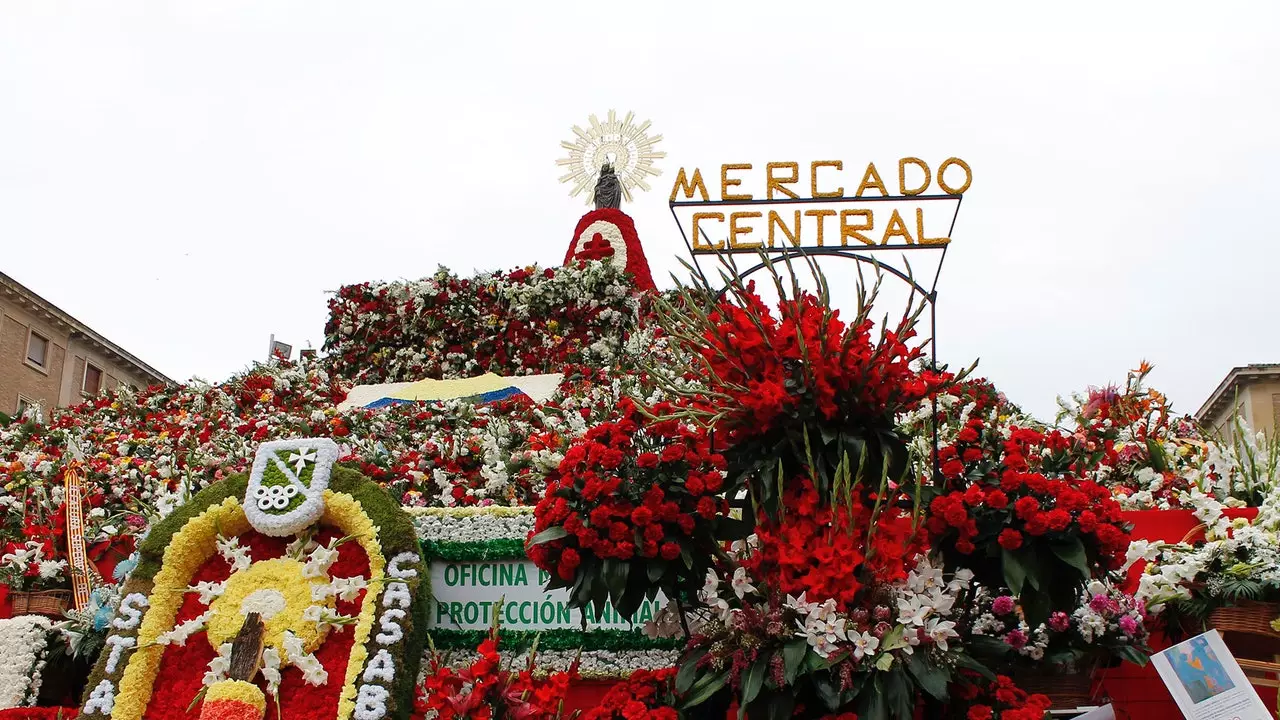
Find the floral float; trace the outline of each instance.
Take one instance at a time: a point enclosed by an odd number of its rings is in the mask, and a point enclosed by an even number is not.
[[[249,477],[234,476],[201,491],[150,530],[139,548],[139,563],[127,581],[105,648],[91,676],[80,715],[125,720],[200,716],[201,702],[263,708],[267,717],[373,720],[409,715],[425,629],[425,566],[408,517],[386,492],[351,468],[333,465],[339,450],[330,439],[296,440],[262,443]],[[228,680],[233,640],[251,614],[264,622],[261,680],[252,689]]]

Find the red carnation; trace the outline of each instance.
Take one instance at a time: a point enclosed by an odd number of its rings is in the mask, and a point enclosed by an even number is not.
[[[975,705],[970,707],[967,716],[967,720],[991,720],[993,716],[993,711],[989,706],[983,705]]]
[[[1079,526],[1082,532],[1087,533],[1091,533],[1095,531],[1098,526],[1098,521],[1097,517],[1092,511],[1086,510],[1079,515],[1078,522]]]
[[[647,507],[642,505],[631,512],[631,519],[634,524],[641,527],[649,525],[653,519],[653,512]]]
[[[1026,520],[1037,514],[1040,509],[1040,504],[1034,497],[1022,497],[1015,504],[1015,510],[1019,518]]]
[[[676,558],[680,556],[680,548],[678,544],[674,542],[667,542],[662,545],[660,550],[662,558],[669,561],[675,560]]]
[[[655,467],[660,463],[661,459],[658,454],[651,452],[645,452],[636,457],[636,465],[640,468],[647,469],[651,469]]]
[[[1006,528],[999,534],[998,541],[999,545],[1003,548],[1010,551],[1018,549],[1023,544],[1023,539],[1020,532],[1014,529]]]
[[[1061,531],[1067,528],[1071,522],[1071,515],[1064,510],[1056,508],[1048,513],[1048,524],[1051,530]]]

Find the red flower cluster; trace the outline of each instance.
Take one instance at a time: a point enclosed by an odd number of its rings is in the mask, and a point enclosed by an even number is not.
[[[1016,686],[1011,678],[1001,675],[994,682],[981,686],[974,684],[960,685],[954,689],[958,701],[962,702],[967,710],[964,716],[965,720],[1043,720],[1052,706],[1049,698],[1040,694],[1029,694]]]
[[[749,286],[742,306],[722,301],[708,317],[699,343],[690,349],[700,354],[718,389],[729,395],[727,424],[736,439],[767,433],[782,418],[817,418],[841,423],[891,421],[896,412],[913,406],[925,397],[939,377],[930,372],[918,373],[909,365],[922,356],[921,348],[905,344],[916,335],[909,320],[882,334],[877,342],[872,341],[873,323],[867,318],[850,327],[839,319],[839,311],[827,307],[817,296],[807,293],[779,302],[777,319]]]
[[[19,707],[0,710],[0,720],[76,720],[79,710],[75,707]]]
[[[629,399],[618,404],[618,419],[594,426],[568,448],[557,477],[549,480],[545,496],[536,506],[533,536],[553,528],[562,528],[561,538],[529,547],[529,556],[540,568],[557,574],[563,580],[572,580],[585,556],[620,560],[649,559],[676,560],[695,534],[695,528],[728,513],[728,503],[723,497],[725,460],[710,450],[706,433],[675,421],[646,422]],[[659,413],[670,408],[657,407]]]
[[[862,505],[834,508],[823,503],[809,478],[798,478],[789,483],[785,496],[781,523],[765,520],[755,526],[760,548],[742,561],[752,577],[767,582],[775,591],[796,596],[806,592],[809,601],[818,602],[832,597],[845,612],[855,608],[858,593],[865,583],[885,584],[905,578],[914,557],[926,548],[922,545],[927,539],[922,531],[913,531],[910,515],[887,503],[876,518],[874,532],[868,537],[873,510]]]
[[[627,680],[612,687],[598,705],[587,710],[578,720],[677,720],[678,714],[674,707],[673,683],[676,673],[674,667],[652,671],[641,669],[634,672]]]
[[[438,655],[431,658],[423,683],[419,686],[410,720],[421,720],[432,710],[437,720],[555,720],[567,695],[570,683],[576,676],[576,668],[566,672],[553,672],[534,681],[532,664],[518,673],[502,672],[497,640],[495,634],[484,640],[477,649],[479,656],[470,666],[456,671],[448,667]]]
[[[955,536],[955,549],[964,554],[1012,551],[1037,538],[1059,539],[1078,536],[1087,548],[1092,549],[1103,571],[1122,567],[1130,538],[1121,517],[1121,508],[1104,486],[1069,475],[1050,478],[1038,470],[1044,456],[1062,451],[1070,441],[1056,430],[1045,434],[1029,428],[1012,427],[1006,440],[999,431],[989,433],[985,421],[973,417],[959,433],[955,444],[939,449],[942,474],[957,489],[932,501],[928,527],[937,536]]]
[[[479,375],[487,371],[502,374],[524,374],[556,371],[564,364],[591,360],[590,347],[599,340],[617,338],[638,320],[633,278],[605,262],[582,267],[539,268],[532,266],[462,278],[443,268],[431,277],[414,282],[364,283],[342,287],[329,302],[330,316],[325,329],[325,348],[332,371],[357,383],[412,381],[430,377]]]

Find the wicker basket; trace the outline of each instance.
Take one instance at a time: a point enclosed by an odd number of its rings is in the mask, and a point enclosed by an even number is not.
[[[1093,697],[1093,673],[1089,670],[1079,671],[1060,668],[1046,668],[1014,673],[1013,678],[1018,687],[1030,694],[1043,694],[1051,700],[1053,710],[1068,710],[1095,705]]]
[[[14,615],[37,614],[61,618],[69,606],[72,595],[70,590],[49,590],[47,591],[11,592],[10,597]]]
[[[1258,602],[1245,602],[1235,606],[1216,609],[1209,615],[1209,625],[1222,632],[1233,632],[1267,637],[1280,640],[1280,633],[1272,628],[1271,623],[1280,617],[1280,603]]]

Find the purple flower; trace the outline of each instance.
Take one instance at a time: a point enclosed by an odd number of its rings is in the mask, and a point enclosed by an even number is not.
[[[1053,613],[1049,620],[1049,625],[1052,630],[1056,632],[1066,632],[1070,627],[1070,617],[1065,612],[1059,611]]]
[[[992,610],[995,615],[1006,615],[1013,612],[1015,608],[1015,604],[1014,600],[1011,596],[1006,595],[995,598],[992,604]]]
[[[1015,649],[1021,649],[1027,644],[1027,637],[1023,631],[1015,629],[1007,634],[1004,639],[1006,644]]]

